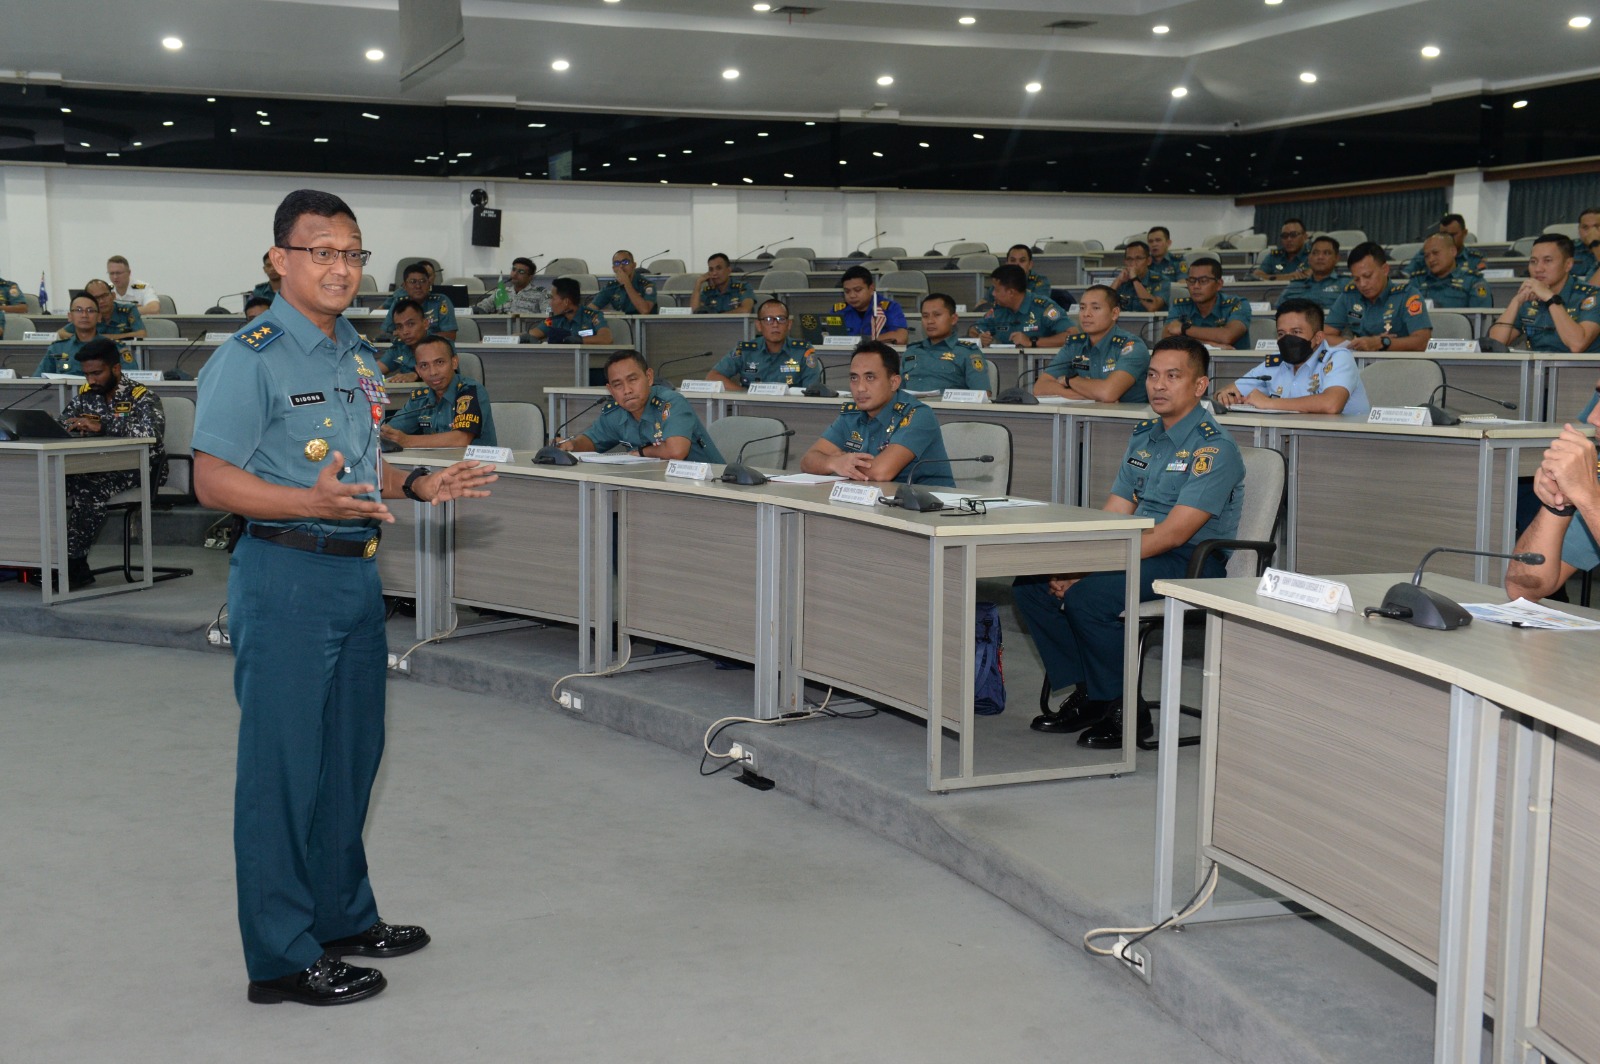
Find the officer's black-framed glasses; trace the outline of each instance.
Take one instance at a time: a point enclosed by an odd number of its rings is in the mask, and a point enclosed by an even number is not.
[[[277,246],[286,250],[298,250],[308,253],[315,264],[327,266],[334,264],[341,255],[348,265],[357,268],[364,267],[371,257],[372,252],[367,250],[342,250],[329,247],[313,247],[282,245]]]
[[[769,324],[780,324],[788,322],[790,320],[788,316],[770,315],[757,318],[759,322]]]

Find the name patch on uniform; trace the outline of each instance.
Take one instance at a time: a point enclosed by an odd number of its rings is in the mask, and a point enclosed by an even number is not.
[[[320,391],[289,395],[289,398],[292,406],[297,408],[326,402],[324,393]]]
[[[1131,457],[1127,459],[1127,464],[1134,466],[1141,469],[1148,469],[1148,464],[1139,458]]]

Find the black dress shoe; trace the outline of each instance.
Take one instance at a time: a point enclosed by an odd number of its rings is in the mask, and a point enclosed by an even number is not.
[[[1043,723],[1057,718],[1064,714],[1076,712],[1086,699],[1086,690],[1082,684],[1075,685],[1071,691],[1056,708],[1052,709],[1049,704],[1050,691],[1047,679],[1040,694],[1039,705],[1041,712],[1030,723],[1031,728],[1038,731]]]
[[[1120,699],[1110,704],[1113,708],[1098,726],[1084,732],[1077,740],[1079,746],[1094,749],[1123,749],[1123,716]],[[1152,740],[1154,731],[1149,709],[1141,706],[1136,713],[1136,744],[1142,749],[1151,749],[1145,745]]]
[[[1098,726],[1121,703],[1103,700],[1092,700],[1084,697],[1073,710],[1042,720],[1031,725],[1035,730],[1049,734],[1067,734]]]
[[[379,970],[351,966],[325,953],[318,961],[306,969],[277,979],[250,982],[247,991],[248,1001],[255,1003],[274,1003],[292,1001],[315,1006],[339,1005],[365,999],[382,991],[388,983]]]
[[[94,583],[96,579],[86,556],[81,558],[68,558],[68,590],[76,590]]]
[[[362,933],[322,943],[324,950],[333,957],[340,957],[354,954],[371,957],[395,957],[414,952],[421,949],[431,941],[430,936],[422,927],[411,925],[389,925],[380,920]]]

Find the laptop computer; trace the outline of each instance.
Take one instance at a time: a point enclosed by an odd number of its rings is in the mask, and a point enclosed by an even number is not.
[[[432,290],[445,296],[455,308],[465,308],[471,305],[471,301],[466,285],[435,284]]]
[[[843,335],[847,332],[842,315],[830,313],[818,313],[804,312],[799,315],[799,337],[804,342],[813,346],[822,346],[826,335]]]
[[[6,438],[14,440],[63,439],[74,438],[50,413],[38,409],[0,411],[0,431],[6,432]]]

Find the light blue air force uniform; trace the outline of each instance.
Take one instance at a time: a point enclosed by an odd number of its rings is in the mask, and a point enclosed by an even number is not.
[[[1342,413],[1348,415],[1366,415],[1371,408],[1354,358],[1346,346],[1332,347],[1325,340],[1304,363],[1297,367],[1285,362],[1280,355],[1274,354],[1247,372],[1247,377],[1236,381],[1235,386],[1242,396],[1262,389],[1271,397],[1291,399],[1317,395],[1333,387],[1345,388],[1349,394]],[[1262,375],[1271,376],[1270,382],[1246,379]]]

